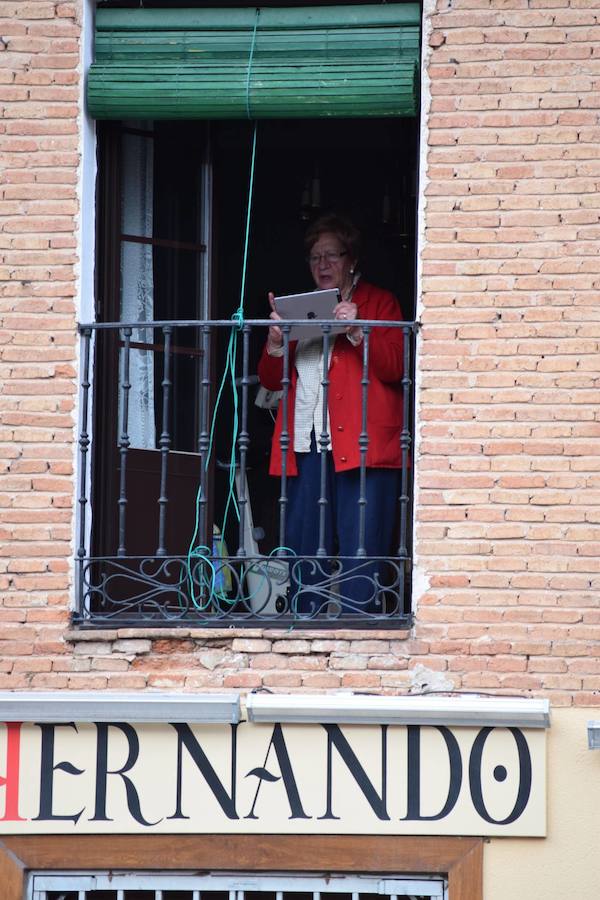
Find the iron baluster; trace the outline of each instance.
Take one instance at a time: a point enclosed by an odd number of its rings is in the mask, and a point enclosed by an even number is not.
[[[119,537],[118,556],[126,556],[126,551],[125,539],[126,535],[126,510],[127,504],[126,481],[126,474],[127,456],[130,443],[128,431],[129,405],[129,393],[131,388],[130,377],[130,348],[132,328],[127,327],[123,329],[124,341],[122,351],[121,413],[121,432],[118,444],[119,448],[120,472],[119,497],[118,501],[119,519],[118,531]]]
[[[173,331],[172,326],[166,326],[162,329],[164,336],[164,342],[162,392],[162,429],[159,441],[159,445],[161,457],[160,494],[158,499],[159,515],[159,527],[157,556],[166,556],[166,519],[168,504],[168,487],[167,482],[169,451],[171,444],[171,438],[169,428],[170,406],[170,391],[172,384],[170,377],[171,347],[171,338]]]
[[[244,533],[244,528],[247,512],[246,477],[247,455],[249,444],[248,422],[249,354],[249,343],[251,328],[247,325],[243,325],[241,397],[242,404],[240,429],[238,441],[239,457],[239,467],[237,477],[237,489],[239,512],[239,543],[237,553],[238,557],[246,556]]]
[[[289,345],[290,327],[287,323],[282,326],[283,346],[283,373],[281,382],[282,388],[282,427],[280,435],[281,459],[282,457],[280,484],[279,511],[279,541],[278,556],[285,556],[287,552],[285,548],[286,537],[287,493],[287,469],[290,440],[288,425],[289,391],[290,384]]]
[[[410,376],[411,356],[411,337],[413,333],[411,327],[403,327],[402,331],[403,337],[403,376],[401,381],[403,405],[403,420],[400,438],[401,454],[401,491],[399,500],[400,512],[400,537],[398,551],[398,556],[405,560],[408,556],[407,538],[408,528],[409,492],[409,454],[411,442],[410,427],[410,408],[412,380]]]
[[[207,473],[210,449],[210,427],[209,422],[211,381],[210,376],[210,354],[211,326],[206,322],[202,327],[202,369],[200,399],[200,433],[198,439],[199,467],[199,482],[196,499],[196,547],[207,548],[208,537],[207,532],[208,505],[207,490]],[[198,571],[199,593],[199,604],[202,609],[207,602],[206,591],[206,580],[204,576],[204,567],[201,563]],[[194,581],[194,566],[189,576]]]
[[[200,459],[198,517],[199,525],[198,543],[202,546],[207,546],[208,537],[207,532],[207,471],[209,462],[210,440],[210,391],[211,387],[210,370],[210,348],[211,330],[210,325],[204,325],[202,332],[202,359],[201,402],[200,418],[201,426],[198,447]]]
[[[329,463],[328,454],[330,439],[328,424],[328,411],[329,367],[329,355],[331,326],[323,324],[322,329],[323,334],[322,341],[323,354],[321,386],[323,390],[322,403],[322,429],[319,437],[320,459],[320,494],[318,502],[319,506],[319,527],[317,556],[322,557],[327,555],[327,549],[325,545],[326,515],[329,502],[327,495],[327,468]]]
[[[369,379],[368,375],[370,326],[363,326],[363,335],[362,371],[361,386],[361,431],[359,437],[360,469],[359,476],[359,497],[358,501],[359,511],[359,544],[357,550],[357,557],[366,557],[365,541],[366,537],[366,508],[367,504],[366,489],[366,462],[369,443],[367,424],[367,414]]]
[[[80,386],[80,415],[79,438],[79,465],[78,530],[79,541],[77,553],[78,563],[79,598],[83,599],[83,562],[86,555],[87,503],[87,456],[90,444],[90,438],[88,430],[89,406],[91,329],[87,328],[82,331],[82,378]]]

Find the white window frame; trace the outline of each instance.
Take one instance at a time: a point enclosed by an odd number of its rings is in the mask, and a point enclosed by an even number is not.
[[[241,873],[198,875],[187,873],[158,874],[154,872],[34,873],[29,876],[27,900],[48,900],[48,892],[77,892],[79,900],[88,900],[88,892],[106,890],[115,892],[117,900],[127,900],[125,892],[137,890],[154,891],[154,900],[163,900],[163,892],[176,890],[190,892],[190,900],[209,900],[203,894],[214,892],[227,892],[230,900],[245,900],[245,892],[263,892],[276,895],[276,900],[286,900],[283,896],[299,892],[312,894],[313,900],[320,900],[322,894],[352,894],[352,900],[361,900],[361,894],[378,894],[389,900],[428,898],[447,900],[447,881],[438,875],[429,877],[341,875],[310,875]]]

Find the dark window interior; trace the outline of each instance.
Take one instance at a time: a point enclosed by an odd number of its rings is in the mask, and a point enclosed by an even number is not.
[[[414,120],[387,119],[370,121],[348,120],[260,122],[258,128],[256,166],[245,304],[246,318],[268,317],[267,291],[283,295],[313,288],[304,256],[303,236],[308,223],[324,210],[340,210],[351,216],[362,230],[364,250],[359,266],[367,280],[395,291],[407,320],[414,318],[414,234],[416,166],[416,129]],[[251,123],[233,122],[218,126],[214,137],[216,269],[213,316],[229,317],[239,302],[252,130]],[[255,523],[264,529],[267,537],[261,550],[268,553],[276,544],[278,481],[267,475],[273,421],[268,412],[250,405],[250,431],[252,438],[248,476]],[[227,448],[229,415],[223,414],[218,446]],[[224,476],[217,474],[217,497],[224,497],[227,486]],[[253,342],[253,360],[257,360],[262,347],[262,339]],[[320,205],[311,207],[311,195]]]
[[[266,312],[266,290],[286,293],[312,287],[303,252],[303,235],[308,222],[322,211],[337,210],[350,214],[362,230],[364,247],[361,269],[366,278],[395,291],[402,304],[406,318],[412,318],[414,291],[414,255],[413,251],[416,139],[414,120],[386,119],[382,120],[338,120],[259,122],[258,129],[256,167],[246,306],[248,317]],[[239,299],[239,274],[241,269],[252,130],[252,124],[234,121],[215,128],[214,144],[216,229],[219,240],[217,309],[222,313],[235,309]],[[317,205],[311,206],[311,194]]]
[[[216,122],[99,123],[99,149],[97,313],[100,321],[123,321],[121,291],[123,246],[148,247],[154,291],[145,316],[153,320],[201,318],[205,310],[212,319],[228,319],[239,306],[253,122]],[[268,317],[267,292],[290,293],[312,288],[303,250],[303,234],[308,223],[322,211],[337,210],[349,214],[361,228],[365,247],[359,265],[366,279],[395,291],[407,320],[414,318],[417,121],[412,119],[259,121],[244,312],[246,318]],[[168,551],[185,555],[193,527],[201,361],[197,328],[177,328],[172,373],[172,399],[169,428],[174,459],[169,471],[172,518],[168,527]],[[118,336],[105,334],[97,341],[96,358],[95,433],[102,448],[94,456],[94,555],[115,554],[117,539],[118,453],[118,398],[115,390],[119,348]],[[273,423],[271,413],[250,403],[249,485],[255,523],[266,531],[260,550],[267,554],[275,544],[278,484],[266,474]],[[158,484],[158,451],[132,449],[128,465],[128,515],[140,523],[127,552],[144,555],[153,552]],[[129,234],[123,227],[123,211],[129,191],[140,190],[137,169],[124,166],[124,148],[130,140],[152,143],[151,211],[151,234]],[[163,428],[161,394],[163,373],[162,332],[147,329],[143,343],[153,356],[155,447]],[[229,458],[232,413],[230,395],[225,391],[215,435],[215,459]],[[226,475],[217,467],[212,470],[214,522],[219,522],[227,488]],[[221,379],[227,335],[222,331],[213,349],[212,385]],[[211,252],[203,247],[202,212],[209,200],[212,209]],[[251,368],[254,372],[265,333],[252,335]],[[210,159],[214,191],[208,197],[202,166]],[[211,295],[203,296],[202,265],[211,270]],[[236,538],[227,532],[226,538],[235,548]]]

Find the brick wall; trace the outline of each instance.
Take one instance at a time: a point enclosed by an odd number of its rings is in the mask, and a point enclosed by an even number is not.
[[[424,688],[532,692],[562,704],[598,704],[600,466],[597,449],[600,318],[600,163],[598,159],[600,100],[600,27],[594,2],[555,0],[445,0],[429,10],[426,35],[431,98],[426,137],[427,168],[419,390],[416,623],[412,634],[172,630],[79,633],[69,629],[74,482],[72,473],[76,354],[78,168],[81,143],[78,115],[81,8],[78,4],[5,0],[0,8],[0,382],[0,540],[0,688],[270,688],[323,690],[338,687],[393,692]]]
[[[75,395],[76,222],[79,151],[78,117],[80,29],[74,4],[4,0],[0,7],[0,553],[0,686],[22,687],[51,672],[57,654],[64,654],[64,627],[68,623],[73,493],[73,411]]]
[[[597,704],[600,676],[598,655],[600,563],[599,347],[600,337],[600,160],[600,71],[598,7],[592,0],[440,0],[431,19],[430,52],[431,105],[428,131],[427,242],[424,250],[419,454],[418,564],[429,586],[419,604],[417,634],[433,653],[447,656],[448,670],[463,688],[550,691],[556,703]]]

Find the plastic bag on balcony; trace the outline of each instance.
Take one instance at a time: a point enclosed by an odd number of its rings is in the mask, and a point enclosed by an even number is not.
[[[232,590],[232,581],[231,572],[227,564],[227,560],[229,555],[225,541],[222,537],[221,532],[217,525],[213,525],[213,531],[212,554],[214,558],[214,592],[218,594],[226,594]],[[220,564],[219,560],[226,561]]]

